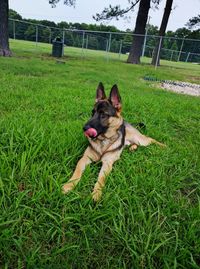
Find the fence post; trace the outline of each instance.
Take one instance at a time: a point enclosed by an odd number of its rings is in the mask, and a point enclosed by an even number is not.
[[[147,36],[148,32],[149,24],[151,18],[149,15],[148,20],[148,21],[146,25],[145,35],[144,40],[142,53],[142,57],[144,57],[146,44]]]
[[[174,50],[172,50],[171,57],[170,56],[170,61],[172,61],[174,52]]]
[[[181,55],[182,51],[185,38],[185,36],[182,41],[181,47],[179,53],[177,61],[179,62],[180,60]]]
[[[108,43],[109,43],[108,39],[106,39],[106,48],[105,59],[107,57],[108,47]]]
[[[63,38],[63,43],[65,43],[65,31],[63,29],[63,35],[62,40]]]
[[[109,59],[109,51],[110,53],[111,43],[112,35],[110,32],[109,38],[107,50],[107,62]]]
[[[157,53],[156,62],[155,69],[157,69],[159,57],[160,56],[160,52],[162,43],[163,36],[160,36],[159,46],[158,49]]]
[[[15,40],[16,39],[15,28],[15,21],[13,19],[13,39]]]
[[[62,56],[64,56],[64,51],[65,37],[65,30],[63,28],[63,34],[62,38],[63,42],[62,52]]]
[[[85,36],[85,31],[83,31],[82,40],[82,57],[84,54],[84,50]]]
[[[38,26],[36,26],[36,48],[38,44]]]
[[[86,49],[88,49],[88,35],[87,33],[86,40]]]
[[[144,57],[146,44],[146,35],[145,35],[143,47],[142,52],[142,57]]]
[[[51,28],[49,28],[49,43],[51,44],[52,35],[51,30]]]
[[[121,56],[122,46],[122,39],[120,42],[119,55],[119,60]]]
[[[186,58],[185,62],[189,62],[188,61],[190,55],[190,52],[188,52],[188,54]]]

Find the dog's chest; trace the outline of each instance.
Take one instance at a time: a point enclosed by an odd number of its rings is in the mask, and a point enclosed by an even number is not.
[[[101,156],[107,152],[111,152],[118,148],[121,142],[121,135],[116,135],[115,137],[109,138],[105,138],[101,140],[99,139],[94,141],[92,140],[89,141],[93,149]]]

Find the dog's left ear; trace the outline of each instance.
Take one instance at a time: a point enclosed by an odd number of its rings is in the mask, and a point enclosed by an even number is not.
[[[109,100],[112,104],[117,110],[121,110],[121,105],[122,107],[121,100],[121,99],[117,85],[115,83],[111,89],[110,93]]]

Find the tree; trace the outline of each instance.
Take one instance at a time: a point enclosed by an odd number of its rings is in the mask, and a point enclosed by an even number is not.
[[[14,10],[10,9],[9,10],[9,18],[15,19],[18,20],[22,20],[22,16]]]
[[[186,25],[187,26],[190,28],[196,27],[200,26],[200,14],[190,19]]]
[[[8,9],[9,11],[8,4],[8,0],[0,0],[0,56],[11,56],[11,52],[9,46],[8,21]]]
[[[145,29],[148,17],[148,13],[150,8],[150,4],[151,0],[141,0],[140,3],[138,14],[137,16],[135,29],[132,43],[129,55],[127,61],[128,63],[139,64],[140,64],[140,57],[142,52],[142,48],[144,41]]]
[[[135,6],[139,3],[139,8],[137,16],[133,39],[132,38],[132,43],[129,55],[127,61],[128,63],[139,64],[140,62],[140,58],[142,51],[142,47],[144,40],[145,29],[147,21],[149,9],[150,9],[150,3],[159,4],[160,0],[137,0],[133,1],[129,0],[129,6],[126,8],[121,9],[119,5],[112,7],[110,4],[109,8],[105,8],[102,12],[101,14],[95,14],[97,15],[93,18],[98,21],[102,20],[106,20],[110,19],[114,17],[118,19],[126,14],[131,11],[133,11]]]
[[[169,15],[170,17],[173,1],[174,0],[166,0],[166,4],[161,24],[159,31],[159,35],[161,38],[166,35],[165,34],[169,18]],[[152,64],[155,65],[160,65],[160,50],[162,46],[163,40],[164,39],[158,39],[157,45],[156,45],[153,56],[152,60]]]

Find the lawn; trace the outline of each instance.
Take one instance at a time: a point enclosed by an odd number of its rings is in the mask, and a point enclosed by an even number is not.
[[[179,80],[200,83],[200,66],[187,63],[170,63],[162,60],[162,66],[156,70],[148,64],[147,58],[141,66],[129,65],[124,62],[125,56],[118,59],[118,55],[111,54],[108,60],[105,52],[85,51],[83,55],[81,49],[65,48],[64,64],[58,63],[50,55],[51,45],[40,44],[36,47],[34,43],[11,40],[13,58],[0,58],[0,268],[36,268],[61,269],[72,268],[76,269],[145,268],[152,269],[159,268],[200,268],[200,102],[199,98],[167,92],[157,87],[154,83],[142,80],[145,75],[154,76],[160,79]],[[61,186],[70,178],[78,160],[87,146],[87,141],[82,132],[82,126],[90,116],[95,96],[95,91],[99,81],[103,82],[108,93],[112,85],[117,83],[123,100],[123,117],[131,123],[144,122],[146,126],[144,133],[168,145],[164,149],[154,145],[144,148],[140,147],[136,152],[132,153],[125,149],[119,161],[115,163],[113,171],[108,177],[101,202],[95,204],[91,198],[91,192],[98,175],[100,164],[94,164],[87,168],[78,187],[66,196],[61,193]]]

